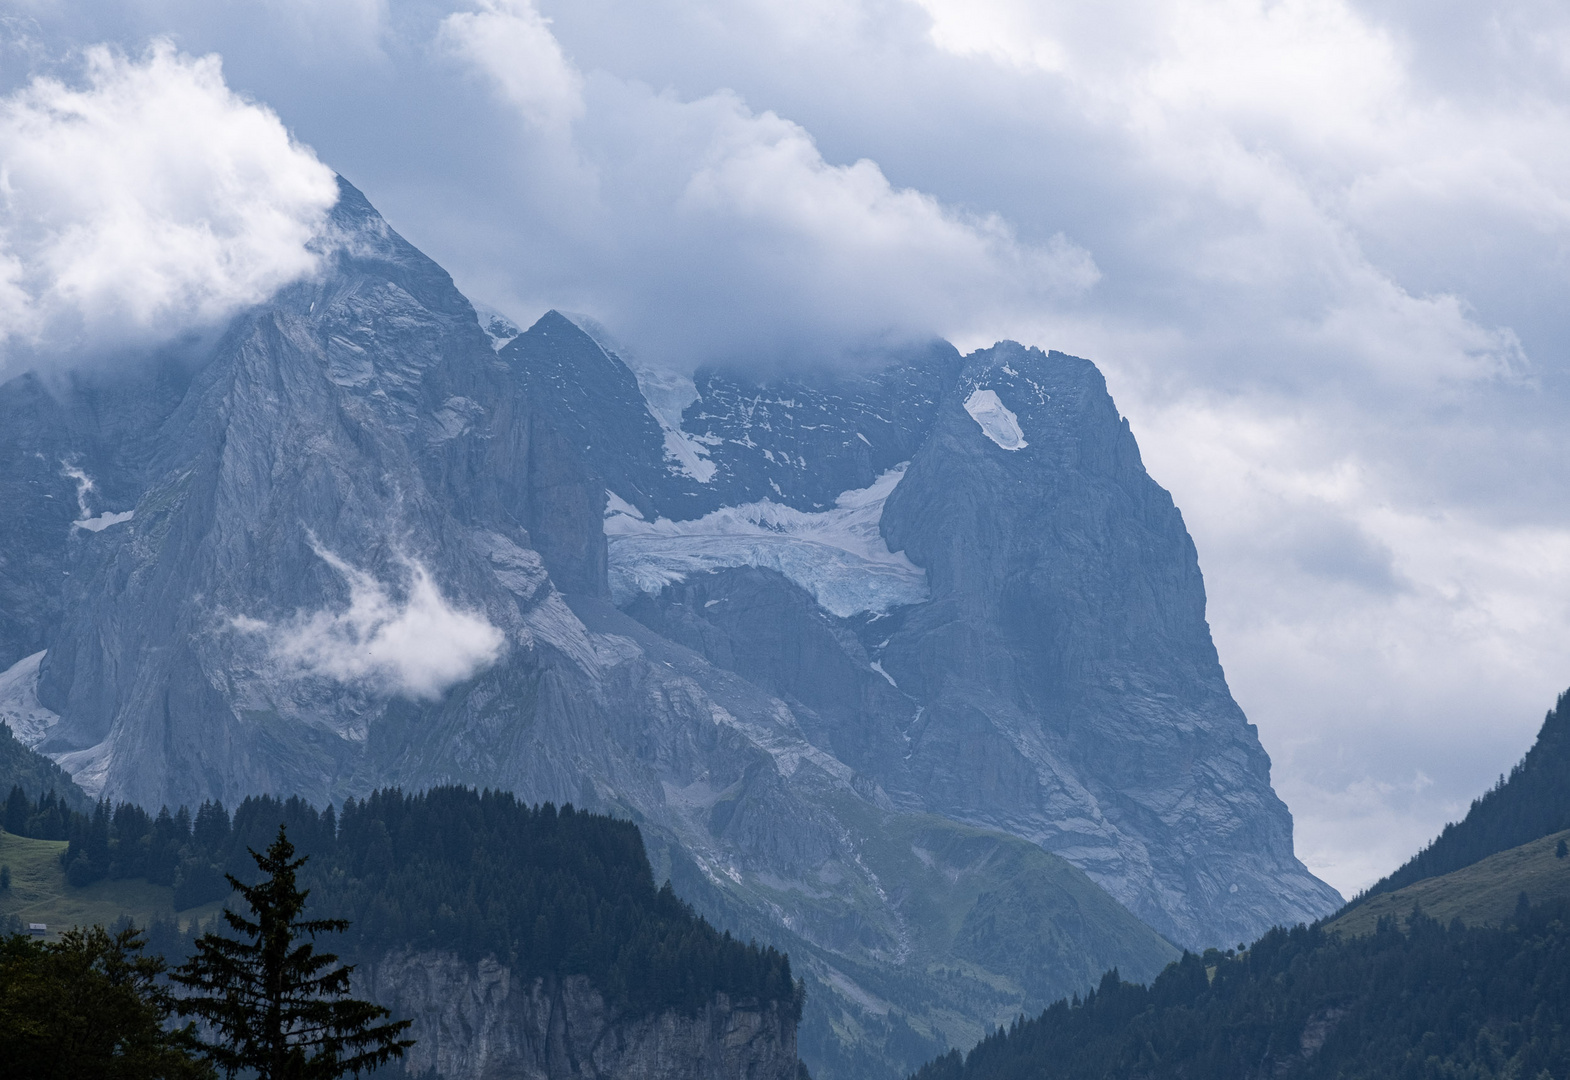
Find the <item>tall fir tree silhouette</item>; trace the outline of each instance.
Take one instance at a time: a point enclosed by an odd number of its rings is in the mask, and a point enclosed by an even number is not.
[[[296,872],[308,859],[298,859],[282,825],[265,855],[247,849],[265,876],[256,886],[246,886],[230,874],[225,877],[250,908],[252,919],[227,909],[222,915],[239,939],[208,931],[196,941],[196,954],[170,976],[189,993],[177,1002],[180,1013],[200,1019],[218,1039],[205,1048],[209,1058],[231,1078],[242,1070],[254,1070],[259,1080],[332,1080],[378,1067],[401,1055],[414,1041],[399,1038],[412,1021],[389,1021],[389,1010],[348,996],[352,966],[339,965],[337,955],[316,952],[310,938],[347,929],[347,920],[301,918],[309,891],[296,888]]]

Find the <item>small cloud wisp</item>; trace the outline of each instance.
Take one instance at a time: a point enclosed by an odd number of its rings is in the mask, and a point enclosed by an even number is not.
[[[423,700],[437,700],[448,688],[481,672],[500,659],[506,637],[479,612],[456,607],[445,598],[421,562],[405,559],[410,578],[400,599],[374,577],[340,558],[311,538],[314,551],[345,579],[351,593],[347,609],[298,612],[290,621],[274,624],[242,616],[232,621],[235,629],[264,638],[271,659],[295,675],[366,685],[375,690]]]

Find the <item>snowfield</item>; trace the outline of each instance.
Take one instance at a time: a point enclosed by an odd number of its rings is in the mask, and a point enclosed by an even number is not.
[[[885,500],[904,476],[906,462],[883,474],[869,487],[841,493],[833,510],[807,513],[769,500],[722,508],[695,520],[676,522],[662,518],[651,522],[611,492],[604,526],[608,544],[609,577],[613,601],[623,605],[640,592],[653,593],[694,573],[730,567],[751,566],[775,570],[815,596],[820,606],[840,617],[923,602],[930,598],[925,572],[900,552],[890,552],[878,529]]]
[[[982,429],[985,435],[1001,448],[1011,451],[1022,449],[1028,446],[1015,414],[1004,405],[996,392],[990,389],[978,389],[971,393],[964,403],[964,408]]]

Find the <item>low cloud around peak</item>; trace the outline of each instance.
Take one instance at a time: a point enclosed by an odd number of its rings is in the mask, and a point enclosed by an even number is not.
[[[38,76],[0,102],[0,378],[23,367],[76,362],[129,348],[152,347],[219,322],[317,268],[311,245],[338,196],[333,172],[293,138],[273,112],[230,91],[218,56],[190,57],[161,39],[135,59],[105,45],[86,49],[76,82]]]

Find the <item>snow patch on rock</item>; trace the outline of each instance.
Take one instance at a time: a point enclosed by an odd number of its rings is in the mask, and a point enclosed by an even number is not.
[[[94,798],[98,798],[104,790],[113,761],[112,746],[108,739],[94,746],[81,750],[48,755],[85,793]]]
[[[473,304],[478,323],[491,342],[493,350],[498,352],[517,337],[521,335],[522,331],[515,322],[494,308],[481,304]]]
[[[9,727],[14,737],[28,747],[36,747],[59,720],[59,716],[39,703],[37,696],[37,687],[40,664],[46,652],[40,651],[19,661],[0,675],[0,721]]]
[[[681,427],[683,410],[699,398],[695,383],[686,375],[639,366],[631,366],[632,370],[651,414],[659,424],[663,433],[666,460],[701,483],[710,483],[717,470],[716,464],[710,460],[708,448]]]
[[[964,403],[964,408],[978,424],[986,436],[1003,449],[1013,451],[1025,448],[1028,444],[1018,423],[1016,414],[1007,408],[992,389],[977,389],[971,393]]]
[[[905,463],[883,474],[871,486],[842,493],[831,511],[805,512],[768,500],[722,508],[695,520],[675,522],[663,518],[644,522],[621,499],[614,499],[605,519],[612,600],[625,605],[640,592],[652,594],[694,573],[737,566],[754,566],[777,571],[814,595],[821,607],[841,617],[926,601],[929,597],[926,574],[901,552],[890,552],[878,529],[885,500],[904,476]]]
[[[607,522],[619,515],[625,516],[637,522],[643,522],[645,518],[641,511],[623,499],[610,489],[606,489],[607,502],[604,516]],[[618,526],[607,525],[606,530],[607,534],[620,528]]]
[[[111,526],[131,520],[134,516],[134,511],[127,511],[116,513],[105,511],[96,517],[83,519],[73,522],[73,527],[97,533]]]

